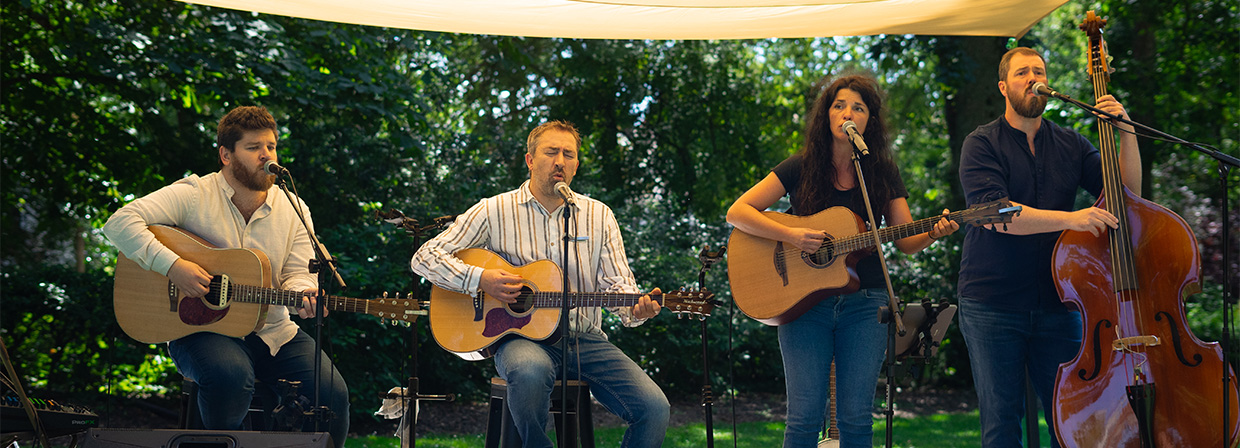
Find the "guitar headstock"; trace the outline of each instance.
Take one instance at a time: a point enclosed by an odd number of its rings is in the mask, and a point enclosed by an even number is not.
[[[1014,216],[1019,215],[1022,206],[1011,203],[1008,199],[1002,199],[977,205],[961,212],[958,222],[978,226],[1010,223]]]
[[[428,313],[420,307],[420,303],[412,298],[410,294],[405,294],[404,299],[399,292],[393,297],[389,297],[388,293],[384,292],[382,296],[368,302],[366,313],[370,314],[385,320],[390,320],[392,325],[396,325],[403,322],[407,326],[414,322],[419,315],[425,315]]]
[[[674,314],[679,318],[683,315],[692,315],[704,320],[706,317],[710,316],[718,302],[714,298],[714,293],[706,290],[690,290],[682,287],[681,289],[663,293],[663,307]]]

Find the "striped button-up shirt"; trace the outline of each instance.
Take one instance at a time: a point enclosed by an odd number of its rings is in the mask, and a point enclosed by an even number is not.
[[[457,218],[455,222],[443,232],[423,245],[410,261],[413,271],[442,288],[471,295],[478,291],[483,269],[465,263],[453,254],[466,248],[483,248],[494,252],[516,267],[540,260],[551,260],[562,269],[563,214],[566,204],[549,213],[534,196],[527,181],[517,189],[482,200]],[[581,195],[575,195],[576,205],[570,220],[570,234],[577,239],[570,243],[568,275],[571,290],[577,292],[606,292],[639,293],[627,260],[619,227],[611,209],[601,202]],[[569,319],[571,331],[604,334],[601,327],[601,309],[597,307],[577,307]],[[626,327],[640,325],[643,321],[632,316],[631,307],[616,307],[607,310],[619,316]]]

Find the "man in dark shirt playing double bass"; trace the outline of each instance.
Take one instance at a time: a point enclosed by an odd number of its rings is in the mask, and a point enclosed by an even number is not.
[[[998,87],[1006,102],[1005,115],[976,129],[963,143],[959,176],[969,206],[1007,197],[1023,209],[1006,227],[986,228],[971,226],[966,233],[959,279],[960,327],[968,349],[980,407],[982,447],[1020,447],[1026,373],[1042,403],[1048,425],[1052,422],[1053,391],[1059,364],[1073,360],[1081,346],[1081,313],[1068,310],[1060,300],[1052,281],[1052,252],[1061,230],[1088,231],[1096,236],[1119,224],[1116,216],[1096,206],[1073,210],[1077,191],[1082,188],[1096,197],[1103,187],[1100,151],[1076,132],[1041,118],[1048,99],[1032,90],[1034,83],[1047,82],[1044,58],[1034,50],[1022,47],[1009,50],[1000,61]],[[1141,165],[1137,141],[1129,125],[1114,123],[1120,131],[1120,169],[1124,186],[1139,196],[1141,184]],[[1096,108],[1127,119],[1126,109],[1110,95],[1099,97]],[[1051,427],[1051,447],[1059,447]]]

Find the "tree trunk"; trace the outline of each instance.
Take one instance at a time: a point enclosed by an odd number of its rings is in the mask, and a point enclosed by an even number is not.
[[[948,199],[949,208],[956,210],[965,207],[965,200],[958,175],[962,145],[965,138],[979,126],[993,120],[1004,112],[1004,100],[997,87],[998,77],[997,72],[1000,59],[1005,52],[1006,38],[990,37],[939,37],[935,50],[939,59],[938,66],[939,78],[944,81],[946,89],[945,117],[949,134],[951,184],[951,195]]]

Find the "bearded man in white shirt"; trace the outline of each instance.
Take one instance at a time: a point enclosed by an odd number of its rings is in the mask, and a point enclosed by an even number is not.
[[[118,249],[141,267],[166,276],[185,298],[206,296],[212,277],[202,266],[181,257],[154,237],[148,225],[172,225],[203,239],[215,247],[256,249],[268,256],[274,288],[302,292],[305,297],[295,312],[302,318],[314,317],[317,280],[308,268],[313,252],[308,234],[289,200],[273,184],[275,177],[266,173],[263,166],[269,161],[277,161],[277,124],[269,112],[263,107],[244,106],[233,109],[221,119],[217,129],[217,150],[222,170],[203,176],[192,175],[131,202],[114,213],[102,230]],[[259,379],[262,387],[275,388],[279,380],[300,381],[300,395],[314,396],[315,363],[315,341],[290,320],[290,307],[272,306],[259,330],[239,339],[207,331],[192,334],[168,342],[169,352],[181,373],[199,384],[198,407],[206,430],[240,430]],[[319,367],[321,403],[335,415],[326,425],[336,447],[343,447],[349,426],[348,390],[344,380],[325,354]],[[296,197],[308,225],[313,226],[307,206]],[[313,419],[306,418],[306,430],[314,430]]]

